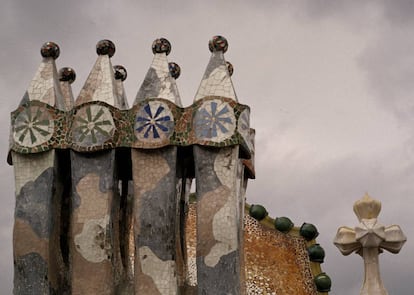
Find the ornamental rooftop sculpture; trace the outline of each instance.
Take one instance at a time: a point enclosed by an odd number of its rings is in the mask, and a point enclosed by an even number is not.
[[[355,202],[353,209],[360,223],[353,229],[348,227],[343,227],[339,228],[336,236],[334,242],[343,255],[348,255],[355,252],[363,257],[365,269],[364,281],[360,295],[386,295],[388,294],[382,283],[379,267],[379,255],[383,249],[395,254],[399,252],[406,241],[406,237],[398,225],[393,225],[386,227],[378,222],[377,218],[381,209],[381,203],[373,199],[367,193],[362,199]]]
[[[287,217],[270,219],[263,207],[245,205],[245,198],[248,179],[255,178],[254,159],[254,129],[250,129],[250,108],[238,102],[231,78],[234,67],[223,58],[229,44],[224,37],[216,36],[208,43],[212,54],[192,105],[183,107],[176,82],[181,70],[177,64],[167,62],[172,46],[165,38],[156,39],[152,46],[154,57],[132,106],[128,105],[123,83],[127,77],[126,68],[112,65],[111,58],[115,53],[115,46],[109,39],[98,42],[96,49],[98,57],[76,100],[70,88],[76,77],[74,69],[64,67],[58,73],[55,62],[61,49],[54,43],[49,41],[41,49],[43,60],[18,108],[11,116],[12,127],[8,162],[14,166],[16,193],[15,223],[13,232],[15,273],[14,278],[14,294],[281,294],[312,295],[329,292],[331,279],[319,269],[324,257],[324,250],[314,240],[318,234],[315,226],[305,222],[299,230]],[[194,178],[196,186],[196,202],[190,200],[190,189]],[[246,207],[252,216],[245,215]]]

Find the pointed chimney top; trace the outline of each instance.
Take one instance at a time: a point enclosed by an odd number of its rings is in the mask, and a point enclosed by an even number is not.
[[[56,107],[59,109],[64,109],[63,99],[58,77],[55,61],[58,57],[60,52],[59,46],[53,42],[46,42],[41,46],[40,52],[43,58],[34,77],[33,78],[21,102],[22,105],[27,102],[36,100]]]
[[[168,100],[174,103],[178,106],[182,106],[175,79],[173,77],[170,71],[170,66],[167,57],[171,50],[171,44],[166,38],[159,38],[154,41],[152,45],[152,49],[154,56],[152,63],[138,92],[135,100],[134,105],[146,99],[155,99],[160,98]]]
[[[115,44],[111,41],[106,39],[98,42],[96,46],[96,50],[98,57],[83,86],[75,102],[76,105],[80,105],[87,102],[94,101],[101,101],[119,108],[114,75],[114,70],[111,63],[110,57],[114,55],[115,51]]]
[[[228,42],[223,36],[214,36],[209,42],[209,48],[212,53],[211,57],[204,74],[194,100],[195,101],[211,96],[219,96],[234,99],[232,100],[238,101],[231,79],[232,67],[225,61],[224,54],[228,48]]]

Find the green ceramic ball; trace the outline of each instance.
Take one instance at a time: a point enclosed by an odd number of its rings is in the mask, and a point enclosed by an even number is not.
[[[264,219],[268,214],[268,213],[265,208],[261,205],[251,205],[250,209],[249,210],[249,215],[259,221]]]

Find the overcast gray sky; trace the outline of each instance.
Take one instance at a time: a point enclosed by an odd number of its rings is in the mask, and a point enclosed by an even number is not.
[[[247,194],[249,203],[264,204],[272,217],[289,216],[298,227],[304,222],[314,223],[320,231],[318,242],[325,248],[327,256],[323,268],[333,279],[332,295],[358,294],[362,282],[363,266],[360,256],[343,257],[332,243],[338,226],[355,226],[358,222],[352,210],[353,203],[367,192],[373,197],[382,201],[383,209],[379,220],[386,225],[399,223],[409,239],[399,255],[382,254],[380,262],[384,283],[390,294],[408,295],[413,293],[414,249],[411,242],[414,204],[414,9],[414,0],[344,1],[337,0],[281,1],[272,0],[250,1],[199,1],[195,0],[155,1],[112,0],[72,1],[50,0],[2,0],[0,4],[0,33],[1,47],[0,88],[2,92],[0,135],[3,140],[0,151],[4,163],[7,155],[10,120],[8,114],[16,108],[36,71],[41,59],[39,49],[45,41],[55,41],[60,45],[61,55],[57,61],[58,67],[71,66],[76,70],[78,78],[73,87],[76,96],[96,59],[95,45],[101,38],[111,39],[118,48],[111,62],[124,65],[128,71],[128,78],[125,82],[129,103],[133,101],[152,59],[151,42],[158,37],[165,37],[173,44],[169,59],[181,65],[182,73],[177,82],[184,106],[191,104],[210,55],[207,44],[211,36],[221,34],[229,40],[229,49],[225,56],[234,66],[233,82],[240,102],[251,106],[251,124],[256,130],[256,180],[250,182]],[[0,183],[2,187],[0,214],[0,294],[12,294],[12,234],[14,203],[13,168],[3,163],[0,169]]]

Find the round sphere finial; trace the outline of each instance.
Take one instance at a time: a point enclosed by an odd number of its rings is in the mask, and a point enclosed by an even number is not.
[[[264,219],[268,214],[267,210],[261,205],[254,204],[250,206],[249,211],[249,215],[259,221]]]
[[[300,235],[308,241],[315,239],[319,234],[317,229],[315,225],[308,223],[303,223],[301,227],[300,228]]]
[[[313,244],[307,249],[310,261],[314,262],[323,263],[324,261],[325,256],[325,252],[323,248],[318,244]]]
[[[76,79],[76,73],[73,68],[68,67],[64,67],[59,70],[59,80],[62,81],[69,82],[69,84],[72,84]]]
[[[332,284],[330,277],[325,273],[320,273],[314,278],[314,282],[317,288],[318,292],[330,292]]]
[[[115,51],[115,45],[112,41],[105,39],[99,41],[96,46],[96,51],[98,55],[107,55],[110,57],[112,57],[114,55]]]
[[[234,71],[234,67],[233,66],[230,62],[226,61],[227,68],[230,76],[232,76]]]
[[[171,44],[167,39],[163,38],[159,38],[155,40],[154,41],[152,45],[152,50],[154,54],[159,53],[166,53],[167,56],[171,51]]]
[[[287,217],[277,217],[274,222],[274,225],[276,229],[284,233],[286,233],[290,231],[293,227],[294,225],[292,221]]]
[[[170,73],[171,75],[174,79],[178,79],[179,75],[180,77],[181,70],[180,66],[177,63],[173,62],[169,62],[168,64]]]
[[[222,36],[218,35],[213,37],[212,38],[209,42],[209,50],[212,52],[217,51],[221,51],[224,53],[227,51],[228,47],[228,43],[227,39]]]
[[[59,57],[60,53],[60,49],[58,45],[56,43],[52,42],[48,42],[44,43],[40,50],[42,57],[47,58],[52,57],[50,58],[56,59]]]
[[[114,76],[116,80],[118,80],[125,81],[127,77],[127,73],[126,68],[121,65],[115,65],[114,67],[113,65],[114,72]]]

